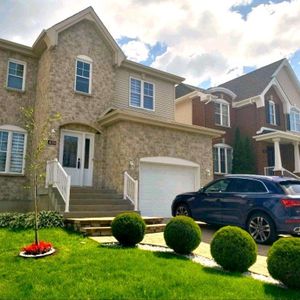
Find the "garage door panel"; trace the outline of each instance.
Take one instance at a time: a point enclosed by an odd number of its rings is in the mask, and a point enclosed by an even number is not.
[[[142,215],[149,216],[156,216],[171,217],[171,204],[177,194],[196,190],[195,189],[195,181],[197,168],[174,165],[168,165],[153,163],[141,163],[140,174],[140,194],[139,201],[140,205],[139,207]]]

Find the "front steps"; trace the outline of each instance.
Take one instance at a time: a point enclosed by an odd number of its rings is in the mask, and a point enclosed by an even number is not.
[[[92,188],[79,187],[77,188],[71,188],[69,208],[69,212],[63,214],[65,218],[75,218],[108,217],[113,217],[123,212],[128,211],[134,211],[134,207],[132,203],[128,200],[123,199],[122,195],[118,194],[112,190],[99,190]],[[60,211],[64,211],[64,204],[60,204],[58,208]]]
[[[112,234],[111,228],[111,224],[114,218],[112,217],[108,217],[106,218],[69,218],[65,219],[65,224],[67,228],[80,232],[88,236],[111,236]],[[146,224],[146,233],[163,232],[166,225],[167,224],[163,224],[164,218],[152,217],[143,217]]]

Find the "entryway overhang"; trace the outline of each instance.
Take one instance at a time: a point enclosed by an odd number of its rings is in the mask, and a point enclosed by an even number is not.
[[[275,132],[271,132],[259,135],[253,136],[254,139],[258,142],[269,142],[274,144],[274,159],[275,157],[274,171],[281,171],[283,170],[280,150],[280,144],[292,144],[294,147],[294,156],[295,168],[294,173],[300,173],[300,157],[299,150],[300,138],[300,134],[291,132],[279,131],[273,131]]]

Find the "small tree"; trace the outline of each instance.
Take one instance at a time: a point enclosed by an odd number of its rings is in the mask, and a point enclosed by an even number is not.
[[[47,143],[51,135],[51,126],[54,122],[59,120],[61,117],[59,113],[56,113],[48,117],[44,120],[42,124],[38,124],[35,119],[34,113],[34,109],[31,107],[22,107],[21,110],[24,117],[25,127],[26,128],[31,145],[29,154],[26,154],[26,163],[30,180],[29,181],[29,187],[31,190],[34,204],[35,220],[35,225],[34,229],[35,233],[35,244],[39,244],[38,231],[38,186],[42,183],[45,178],[45,161],[44,154]]]
[[[244,164],[245,172],[243,173],[254,174],[255,172],[255,160],[254,153],[249,137],[246,137],[244,141]]]

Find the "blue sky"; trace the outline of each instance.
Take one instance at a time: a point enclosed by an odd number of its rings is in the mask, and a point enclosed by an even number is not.
[[[41,31],[87,7],[92,6],[109,31],[119,44],[129,59],[185,77],[187,82],[205,88],[219,84],[285,57],[288,58],[296,74],[300,79],[300,0],[275,0],[271,1],[261,0],[200,0],[75,0],[6,0],[0,2],[0,37],[31,46]]]

